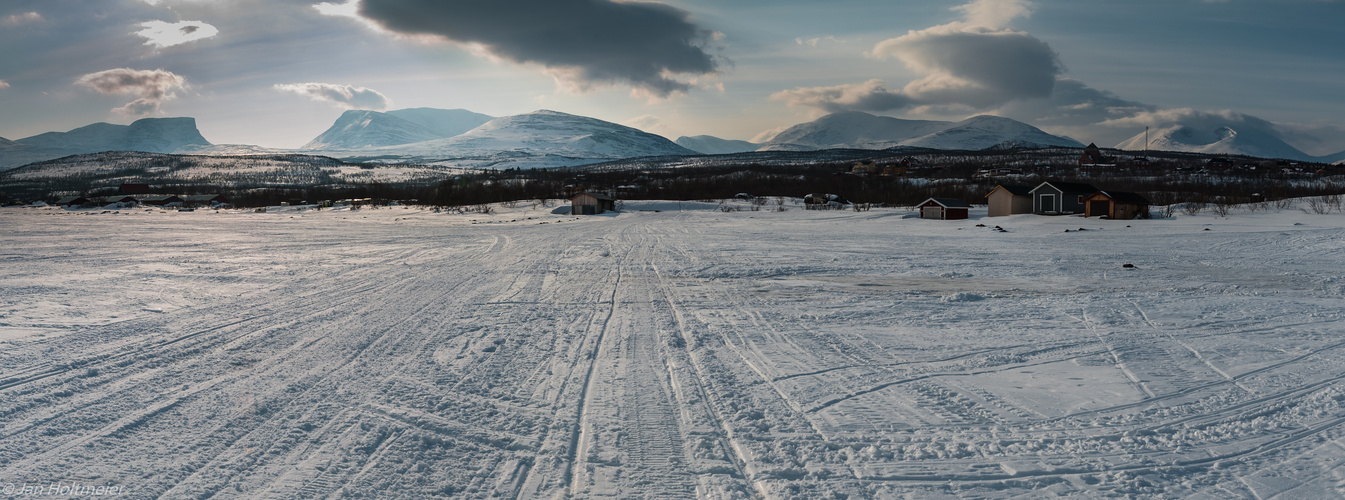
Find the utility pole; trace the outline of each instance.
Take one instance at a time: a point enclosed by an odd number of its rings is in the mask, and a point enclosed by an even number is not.
[[[1144,158],[1148,160],[1149,138],[1149,126],[1146,126],[1145,133],[1146,143],[1145,141]]]

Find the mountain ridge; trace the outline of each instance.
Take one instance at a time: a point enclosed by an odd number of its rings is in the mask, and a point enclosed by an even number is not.
[[[368,149],[369,153],[382,152],[420,156],[474,156],[508,153],[532,155],[548,155],[609,160],[644,156],[693,155],[697,153],[660,136],[622,125],[593,118],[547,110],[539,110],[534,112],[497,118],[457,136],[392,147]]]
[[[384,112],[365,110],[346,110],[328,129],[300,148],[304,150],[330,150],[375,148],[410,144],[459,135],[485,123],[495,117],[460,109],[450,110],[431,108],[411,108]]]
[[[762,146],[748,141],[724,139],[708,135],[697,135],[695,136],[682,136],[675,140],[674,143],[685,148],[704,154],[729,154],[754,151]]]
[[[957,122],[922,120],[910,120],[881,116],[855,111],[830,114],[813,121],[799,124],[782,131],[760,148],[761,151],[804,151],[820,149],[884,149],[900,146],[907,146],[948,150],[979,150],[1005,143],[1042,147],[1083,147],[1081,143],[1070,138],[1051,135],[1031,125],[1007,118],[988,115],[979,115]]]

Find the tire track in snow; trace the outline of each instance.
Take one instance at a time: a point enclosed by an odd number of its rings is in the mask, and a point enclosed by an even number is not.
[[[581,448],[588,440],[588,411],[592,404],[593,393],[592,388],[594,381],[593,374],[606,349],[605,339],[617,306],[617,296],[623,276],[622,263],[634,249],[629,248],[624,256],[614,264],[615,278],[608,301],[610,305],[605,316],[597,327],[594,346],[589,357],[589,364],[586,370],[578,399],[574,427],[567,455],[568,465],[562,482],[564,490],[573,495],[578,494],[579,488],[575,478],[581,467],[579,456]]]

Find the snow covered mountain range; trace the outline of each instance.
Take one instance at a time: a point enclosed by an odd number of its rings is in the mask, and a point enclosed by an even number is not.
[[[428,108],[414,108],[385,112],[365,110],[349,110],[342,114],[330,128],[302,147],[303,150],[335,150],[395,146],[451,137],[461,134],[488,122],[495,117],[461,109],[447,110]]]
[[[13,141],[0,141],[0,169],[12,167],[32,162],[72,155],[116,150],[167,153],[172,153],[185,146],[207,146],[211,144],[197,130],[195,118],[187,117],[173,118],[148,118],[137,120],[129,125],[118,125],[100,122],[64,132],[49,132]]]
[[[1173,125],[1148,131],[1149,147],[1145,147],[1146,133],[1141,133],[1117,145],[1117,149],[1137,151],[1147,150],[1190,152],[1198,153],[1243,155],[1265,158],[1272,158],[1333,163],[1345,160],[1345,152],[1319,157],[1309,155],[1287,143],[1273,129],[1253,123],[1215,123],[1201,127],[1186,125]]]
[[[626,158],[712,154],[729,154],[754,151],[814,151],[832,149],[885,149],[900,146],[947,150],[978,150],[997,147],[1083,147],[1081,143],[1008,118],[982,115],[957,122],[900,119],[859,112],[840,112],[787,128],[760,143],[722,139],[706,135],[680,137],[676,142],[633,128],[601,120],[548,110],[497,118],[461,109],[416,108],[381,112],[362,110],[345,111],[330,127],[297,151],[245,145],[214,145],[201,135],[193,118],[146,118],[127,125],[97,123],[65,132],[50,132],[14,141],[0,138],[0,169],[66,156],[107,151],[132,151],[205,155],[304,153],[387,163],[431,163],[444,166],[529,168],[571,166]],[[1269,122],[1230,119],[1176,124],[1150,131],[1150,150],[1227,154],[1326,162],[1345,162],[1345,152],[1317,158],[1288,145]],[[1118,149],[1137,151],[1145,149],[1143,133],[1118,145]]]
[[[762,146],[761,150],[772,151],[786,150],[799,151],[845,148],[868,149],[884,149],[899,146],[910,146],[950,150],[979,150],[1006,144],[1030,147],[1083,147],[1081,143],[1070,138],[1051,135],[1027,124],[1007,118],[983,115],[956,122],[899,119],[852,111],[831,114],[814,121],[797,125],[779,133]]]
[[[502,154],[533,157],[541,156],[564,157],[575,159],[591,159],[596,161],[647,156],[692,155],[697,154],[662,137],[632,128],[596,119],[547,110],[540,110],[535,112],[493,119],[464,133],[450,137],[399,145],[362,149],[367,154],[399,155],[430,160],[437,158],[472,157],[486,157]]]

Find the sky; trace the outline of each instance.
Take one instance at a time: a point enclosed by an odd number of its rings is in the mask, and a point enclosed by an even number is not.
[[[770,132],[838,111],[861,111],[900,118],[958,120],[984,113],[1009,117],[1084,142],[1109,147],[1155,126],[1236,123],[1265,128],[1311,155],[1345,151],[1345,34],[1345,0],[983,0],[957,1],[797,0],[665,0],[661,2],[574,0],[0,0],[0,136],[10,140],[102,122],[125,124],[144,117],[192,116],[210,142],[296,149],[322,132],[347,109],[460,108],[499,117],[547,109],[612,121],[668,137],[702,134],[744,140],[767,138]]]

